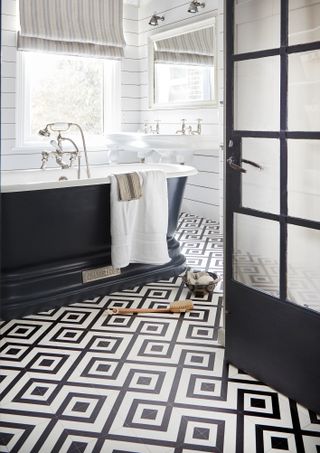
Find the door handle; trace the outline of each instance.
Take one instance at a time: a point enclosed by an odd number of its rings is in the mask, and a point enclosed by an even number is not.
[[[231,168],[235,171],[242,173],[246,173],[248,171],[242,167],[242,166],[235,163],[235,160],[233,156],[231,156],[231,157],[227,159],[227,162]],[[241,159],[241,162],[248,164],[260,170],[262,170],[262,168],[260,165],[253,161],[245,159]]]
[[[239,165],[235,163],[235,158],[232,156],[227,159],[227,162],[231,168],[235,171],[242,173],[246,173],[248,171]]]
[[[244,159],[240,160],[244,163],[246,163],[253,166],[258,169],[261,170],[262,170],[262,166],[261,166],[255,162],[250,160]]]

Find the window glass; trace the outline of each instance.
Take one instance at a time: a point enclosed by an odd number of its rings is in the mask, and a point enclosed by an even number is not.
[[[75,57],[62,55],[23,52],[21,56],[21,96],[19,92],[18,102],[24,100],[19,111],[24,111],[18,126],[24,130],[20,136],[22,141],[21,145],[43,141],[37,132],[47,124],[57,122],[70,122],[79,124],[82,128],[89,143],[102,143],[107,128],[115,127],[109,119],[115,110],[115,101],[120,102],[113,93],[115,84],[115,69],[118,62],[100,59]]]

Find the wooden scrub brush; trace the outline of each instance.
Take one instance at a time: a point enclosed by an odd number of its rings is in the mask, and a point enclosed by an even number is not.
[[[171,303],[169,307],[163,308],[121,308],[115,307],[107,310],[107,314],[110,315],[131,314],[138,313],[182,313],[187,311],[191,311],[193,308],[193,304],[191,300],[181,300],[179,301],[175,301]]]

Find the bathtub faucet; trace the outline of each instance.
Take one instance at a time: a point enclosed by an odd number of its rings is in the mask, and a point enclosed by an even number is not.
[[[52,139],[50,143],[56,150],[49,152],[46,151],[42,153],[42,160],[41,169],[44,169],[46,167],[49,157],[52,156],[55,158],[57,164],[63,169],[67,169],[72,167],[74,160],[78,159],[78,179],[80,179],[81,159],[81,154],[79,149],[75,142],[71,139],[66,137],[62,137],[61,133],[69,130],[73,126],[77,127],[81,135],[86,164],[87,177],[91,178],[88,157],[85,139],[84,134],[82,129],[79,124],[73,123],[50,123],[45,126],[45,128],[39,131],[39,135],[46,137],[50,137],[50,130],[53,132],[58,132],[57,141]],[[75,150],[69,151],[64,151],[62,145],[62,141],[67,141],[71,143],[74,149]],[[66,163],[63,159],[64,155],[69,155],[69,163]]]
[[[54,151],[47,152],[47,151],[42,152],[42,162],[41,169],[45,169],[47,165],[50,156],[54,157],[58,165],[63,169],[68,169],[72,167],[74,160],[78,159],[78,179],[80,179],[80,151],[74,141],[68,138],[62,137],[59,132],[57,140],[51,140],[50,143],[53,147]],[[73,151],[63,151],[62,144],[63,141],[69,141],[73,146],[75,150]],[[69,156],[69,163],[67,163],[63,160],[64,156]]]

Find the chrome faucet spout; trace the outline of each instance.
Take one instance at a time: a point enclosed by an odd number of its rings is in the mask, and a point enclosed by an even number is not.
[[[151,134],[155,134],[159,135],[160,133],[160,120],[155,120],[156,125],[154,129],[151,123],[150,127],[149,125],[149,130]]]
[[[181,122],[182,120],[181,130],[176,131],[176,134],[182,135],[186,135],[186,119],[182,119]]]
[[[65,161],[64,162],[62,156],[57,153],[55,153],[55,159],[57,164],[63,169],[68,169],[70,168],[70,164],[69,166]]]
[[[192,128],[190,125],[190,134],[193,135],[201,135],[202,131],[202,119],[198,118],[200,119],[197,119],[197,128],[196,130],[192,130]]]

